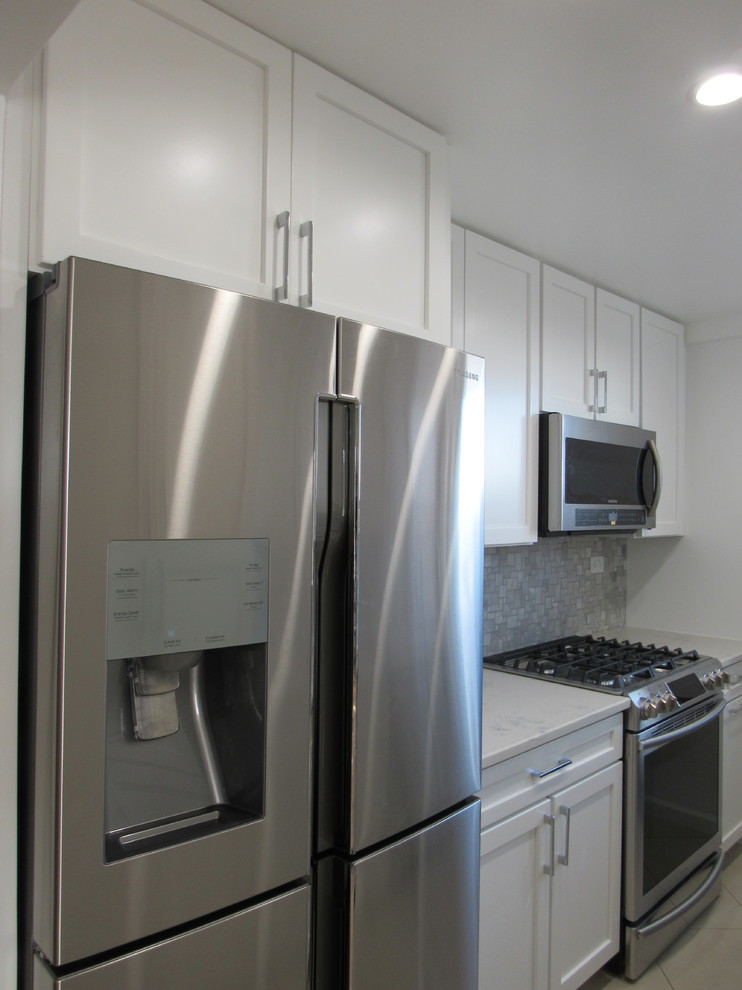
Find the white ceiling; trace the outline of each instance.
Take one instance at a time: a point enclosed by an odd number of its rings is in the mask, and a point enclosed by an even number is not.
[[[689,99],[690,88],[707,70],[742,55],[742,0],[211,0],[217,6],[445,134],[449,145],[454,220],[688,323],[742,313],[742,103],[709,111],[697,107]]]

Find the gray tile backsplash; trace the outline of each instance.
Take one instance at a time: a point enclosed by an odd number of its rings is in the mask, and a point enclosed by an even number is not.
[[[544,539],[531,546],[486,548],[484,558],[484,655],[573,634],[598,633],[606,627],[625,624],[627,539],[616,536],[569,536]],[[603,573],[591,573],[591,557],[603,556]]]

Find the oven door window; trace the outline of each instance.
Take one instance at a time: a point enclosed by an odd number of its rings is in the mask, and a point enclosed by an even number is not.
[[[647,894],[715,836],[719,828],[719,779],[713,768],[719,766],[719,725],[717,720],[678,739],[643,754],[644,783],[643,893]]]

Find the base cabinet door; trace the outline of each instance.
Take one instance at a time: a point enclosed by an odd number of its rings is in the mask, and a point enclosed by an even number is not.
[[[504,990],[511,987],[520,990],[548,990],[548,974],[550,866],[550,802],[546,800],[483,831],[481,842],[479,990]]]
[[[551,911],[551,951],[550,990],[575,990],[619,951],[622,781],[622,764],[617,763],[557,794],[552,799],[552,811],[555,821],[555,840],[556,858],[552,888]]]
[[[481,840],[480,918],[480,990],[576,990],[619,951],[622,784],[622,762],[616,762],[483,830]]]

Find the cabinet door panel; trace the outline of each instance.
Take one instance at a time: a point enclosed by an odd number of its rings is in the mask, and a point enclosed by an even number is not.
[[[595,288],[579,279],[543,265],[542,288],[542,394],[541,409],[592,418],[594,413],[594,378],[590,373],[595,367]]]
[[[302,223],[313,223],[313,254],[312,307],[450,344],[450,274],[449,213],[444,140],[430,130],[301,57],[295,56],[292,197],[294,236],[292,302],[300,303],[309,292],[309,238],[300,236]]]
[[[537,538],[536,497],[539,338],[538,334],[540,265],[536,260],[467,230],[465,264],[464,344],[466,350],[486,358],[485,439],[485,546],[535,542]]]
[[[289,208],[291,53],[228,17],[193,0],[156,0],[145,6],[131,0],[83,0],[51,40],[47,49],[39,244],[35,247],[36,261],[49,264],[74,254],[271,297],[275,282],[275,215]]]
[[[641,311],[642,392],[642,427],[655,431],[663,469],[663,486],[654,530],[644,530],[642,536],[682,535],[684,531],[684,520],[685,392],[685,355],[684,328],[680,324],[647,310]]]
[[[640,426],[640,309],[639,305],[601,289],[596,289],[596,364],[602,376],[598,384],[598,407],[596,411],[596,418],[627,425]]]
[[[622,781],[622,763],[615,763],[594,775],[556,794],[552,799],[552,812],[556,819],[556,845],[557,859],[552,894],[550,987],[554,990],[576,990],[619,950],[619,941]]]
[[[548,982],[549,910],[549,877],[544,868],[551,863],[550,829],[545,820],[551,807],[547,799],[483,831],[481,841],[480,910],[480,955],[479,990],[504,990],[510,988],[546,990]]]

